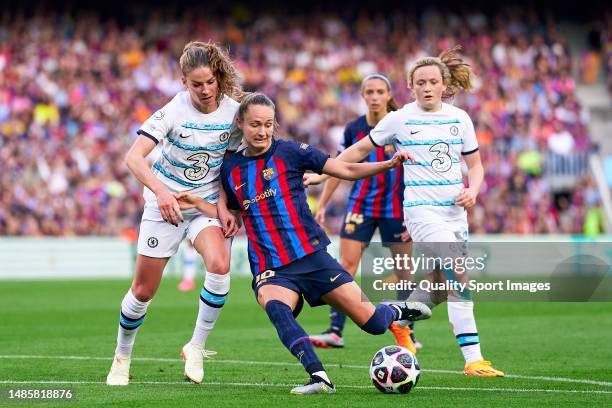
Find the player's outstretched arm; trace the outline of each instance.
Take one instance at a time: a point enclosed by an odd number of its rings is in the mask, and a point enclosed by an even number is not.
[[[336,160],[353,163],[358,163],[367,157],[370,152],[376,148],[369,137],[366,137],[349,147],[336,157]],[[324,181],[329,177],[326,175],[308,174],[304,176],[304,186],[317,185]]]
[[[187,192],[176,193],[175,195],[181,210],[185,210],[195,208],[208,217],[213,218],[217,218],[218,214],[217,210],[217,206],[210,203],[197,196]],[[233,227],[229,230],[224,229],[224,231],[226,238],[235,235],[235,234],[241,226],[241,218],[239,214],[232,210],[228,210],[231,218],[232,216],[232,223]]]
[[[128,168],[140,182],[150,189],[156,196],[158,206],[164,220],[176,226],[179,221],[183,221],[183,217],[176,199],[154,175],[145,159],[148,154],[155,148],[155,143],[150,139],[141,135],[136,140],[127,153],[125,159]]]
[[[181,210],[185,210],[195,208],[200,212],[206,216],[210,218],[217,218],[217,206],[208,202],[197,196],[187,192],[183,192],[179,193],[175,193],[174,196],[177,201],[179,205]]]
[[[369,177],[402,165],[406,161],[413,161],[412,157],[406,152],[396,152],[391,160],[373,163],[350,163],[335,159],[328,159],[323,168],[323,173],[335,177],[347,180],[357,180],[362,178]]]

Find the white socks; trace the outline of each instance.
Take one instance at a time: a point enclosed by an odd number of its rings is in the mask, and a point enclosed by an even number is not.
[[[449,320],[452,326],[454,334],[464,356],[466,364],[468,364],[483,359],[480,348],[480,344],[473,311],[474,305],[472,301],[457,301],[449,297],[447,304]]]
[[[135,298],[135,297],[130,289],[122,301],[120,315],[120,321],[118,330],[117,343],[115,354],[125,357],[130,357],[138,329],[143,322],[146,314],[147,308],[151,301],[142,302]]]
[[[204,286],[201,290],[198,315],[193,335],[190,344],[203,346],[217,319],[226,300],[230,286],[230,274],[220,275],[206,272]]]

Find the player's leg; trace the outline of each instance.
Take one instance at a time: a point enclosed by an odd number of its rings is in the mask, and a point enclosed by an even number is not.
[[[346,314],[334,307],[330,307],[330,327],[321,334],[311,336],[311,340],[316,347],[328,348],[329,347],[339,348],[344,346],[344,340],[342,334],[346,319]],[[366,243],[361,241],[345,238],[340,238],[340,264],[350,275],[354,277],[360,262],[363,251],[366,247]]]
[[[480,376],[491,377],[504,376],[503,372],[492,367],[490,362],[485,360],[482,355],[478,332],[474,314],[474,304],[469,290],[459,291],[449,291],[447,304],[449,320],[454,334],[465,360],[464,373],[469,376]],[[440,237],[440,242],[447,242],[458,243],[449,246],[448,255],[454,259],[467,256],[464,245],[467,241],[467,224],[461,221],[447,223],[452,234],[444,238]],[[459,273],[454,270],[443,270],[447,280],[451,280],[466,284],[468,280],[467,272]]]
[[[378,335],[385,333],[394,321],[403,320],[421,320],[431,317],[431,311],[426,305],[416,302],[396,302],[388,304],[379,304],[375,306],[369,302],[359,287],[354,281],[350,281],[343,284],[328,292],[321,296],[322,300],[347,314],[361,329],[371,334]]]
[[[407,321],[405,322],[395,322],[391,325],[390,330],[393,334],[398,345],[407,349],[416,354],[417,350],[421,347],[414,337],[414,321]],[[397,237],[400,240],[405,231],[401,231],[390,236],[382,231],[388,227],[381,225],[380,230],[386,246],[390,249],[391,255],[395,260],[397,256],[404,257],[411,257],[412,253],[412,241],[398,242]],[[400,282],[412,282],[413,278],[412,271],[411,262],[407,261],[405,267],[396,268],[395,273]],[[398,301],[406,301],[411,293],[408,289],[397,290],[396,296]],[[395,236],[399,233],[399,237]],[[394,240],[391,242],[388,240]]]
[[[138,253],[136,261],[136,272],[130,289],[124,297],[121,306],[116,348],[114,360],[107,378],[107,385],[127,385],[129,381],[129,373],[132,351],[138,329],[143,323],[148,307],[160,284],[164,269],[170,256],[176,252],[184,234],[184,226],[176,227],[163,221],[154,221],[150,219],[142,219],[138,243]],[[156,215],[146,210],[143,218],[154,218]]]
[[[281,286],[273,283],[274,275],[267,278],[270,282],[257,285],[257,301],[266,312],[271,322],[275,327],[281,341],[289,351],[293,355],[299,360],[310,377],[309,381],[306,385],[293,388],[290,393],[299,395],[310,394],[335,393],[335,388],[331,382],[321,362],[315,352],[308,335],[295,319],[293,312],[300,300],[299,289],[287,281]],[[292,290],[285,286],[292,286]]]
[[[503,376],[504,373],[492,367],[489,361],[484,360],[482,356],[477,328],[474,315],[474,305],[469,293],[449,292],[447,296],[447,302],[449,321],[452,327],[455,338],[462,352],[465,361],[464,374],[472,376]],[[435,244],[437,249],[441,250],[442,246],[436,244],[453,243],[462,243],[467,237],[467,227],[464,222],[448,223],[436,223],[420,226],[415,229],[419,238],[418,242],[427,242]],[[450,279],[462,282],[467,282],[467,274],[458,274],[449,269],[437,271],[433,276],[436,281],[446,281]],[[438,304],[442,299],[434,293],[426,293],[420,290],[416,290],[409,299]],[[462,254],[452,252],[460,249],[461,245],[450,245],[448,250],[444,249],[442,256],[458,257]]]
[[[183,277],[181,281],[178,286],[179,291],[189,291],[195,288],[196,267],[197,253],[190,240],[185,240],[185,245],[183,249]]]
[[[230,286],[230,260],[231,240],[225,238],[218,220],[199,216],[190,223],[187,229],[188,235],[193,241],[194,248],[203,258],[206,270],[204,283],[200,293],[198,313],[192,339],[182,348],[182,356],[185,361],[185,376],[195,383],[200,383],[204,377],[203,359],[213,353],[205,350],[205,343],[219,316],[227,298]]]

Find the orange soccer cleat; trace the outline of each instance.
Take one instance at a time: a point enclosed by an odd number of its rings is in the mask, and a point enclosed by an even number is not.
[[[501,371],[496,369],[491,366],[491,362],[486,360],[480,360],[472,363],[466,364],[464,368],[464,374],[468,376],[494,377],[503,377],[505,374]]]
[[[402,326],[396,322],[393,322],[389,329],[393,334],[396,340],[396,344],[407,349],[416,355],[417,349],[415,345],[410,336],[412,330],[407,326]]]

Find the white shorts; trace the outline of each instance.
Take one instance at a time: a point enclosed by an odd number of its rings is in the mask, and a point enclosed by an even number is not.
[[[466,218],[451,220],[437,220],[425,219],[408,222],[408,230],[414,243],[412,256],[417,258],[422,257],[429,259],[438,258],[459,260],[457,258],[465,258],[468,254],[467,244],[468,238],[468,227]],[[445,269],[447,279],[462,281],[466,279],[451,274]],[[427,267],[423,271],[426,273],[431,272]]]
[[[145,207],[140,226],[140,230],[138,240],[138,254],[156,258],[164,258],[173,256],[177,251],[181,242],[187,236],[193,244],[199,233],[207,227],[222,227],[219,219],[206,217],[205,215],[191,211],[183,212],[184,222],[179,222],[179,226],[175,226],[163,220],[160,212],[157,208]]]
[[[414,221],[408,220],[407,225],[408,232],[414,242],[467,242],[469,237],[467,219],[465,218],[445,221],[443,220],[418,220]]]

